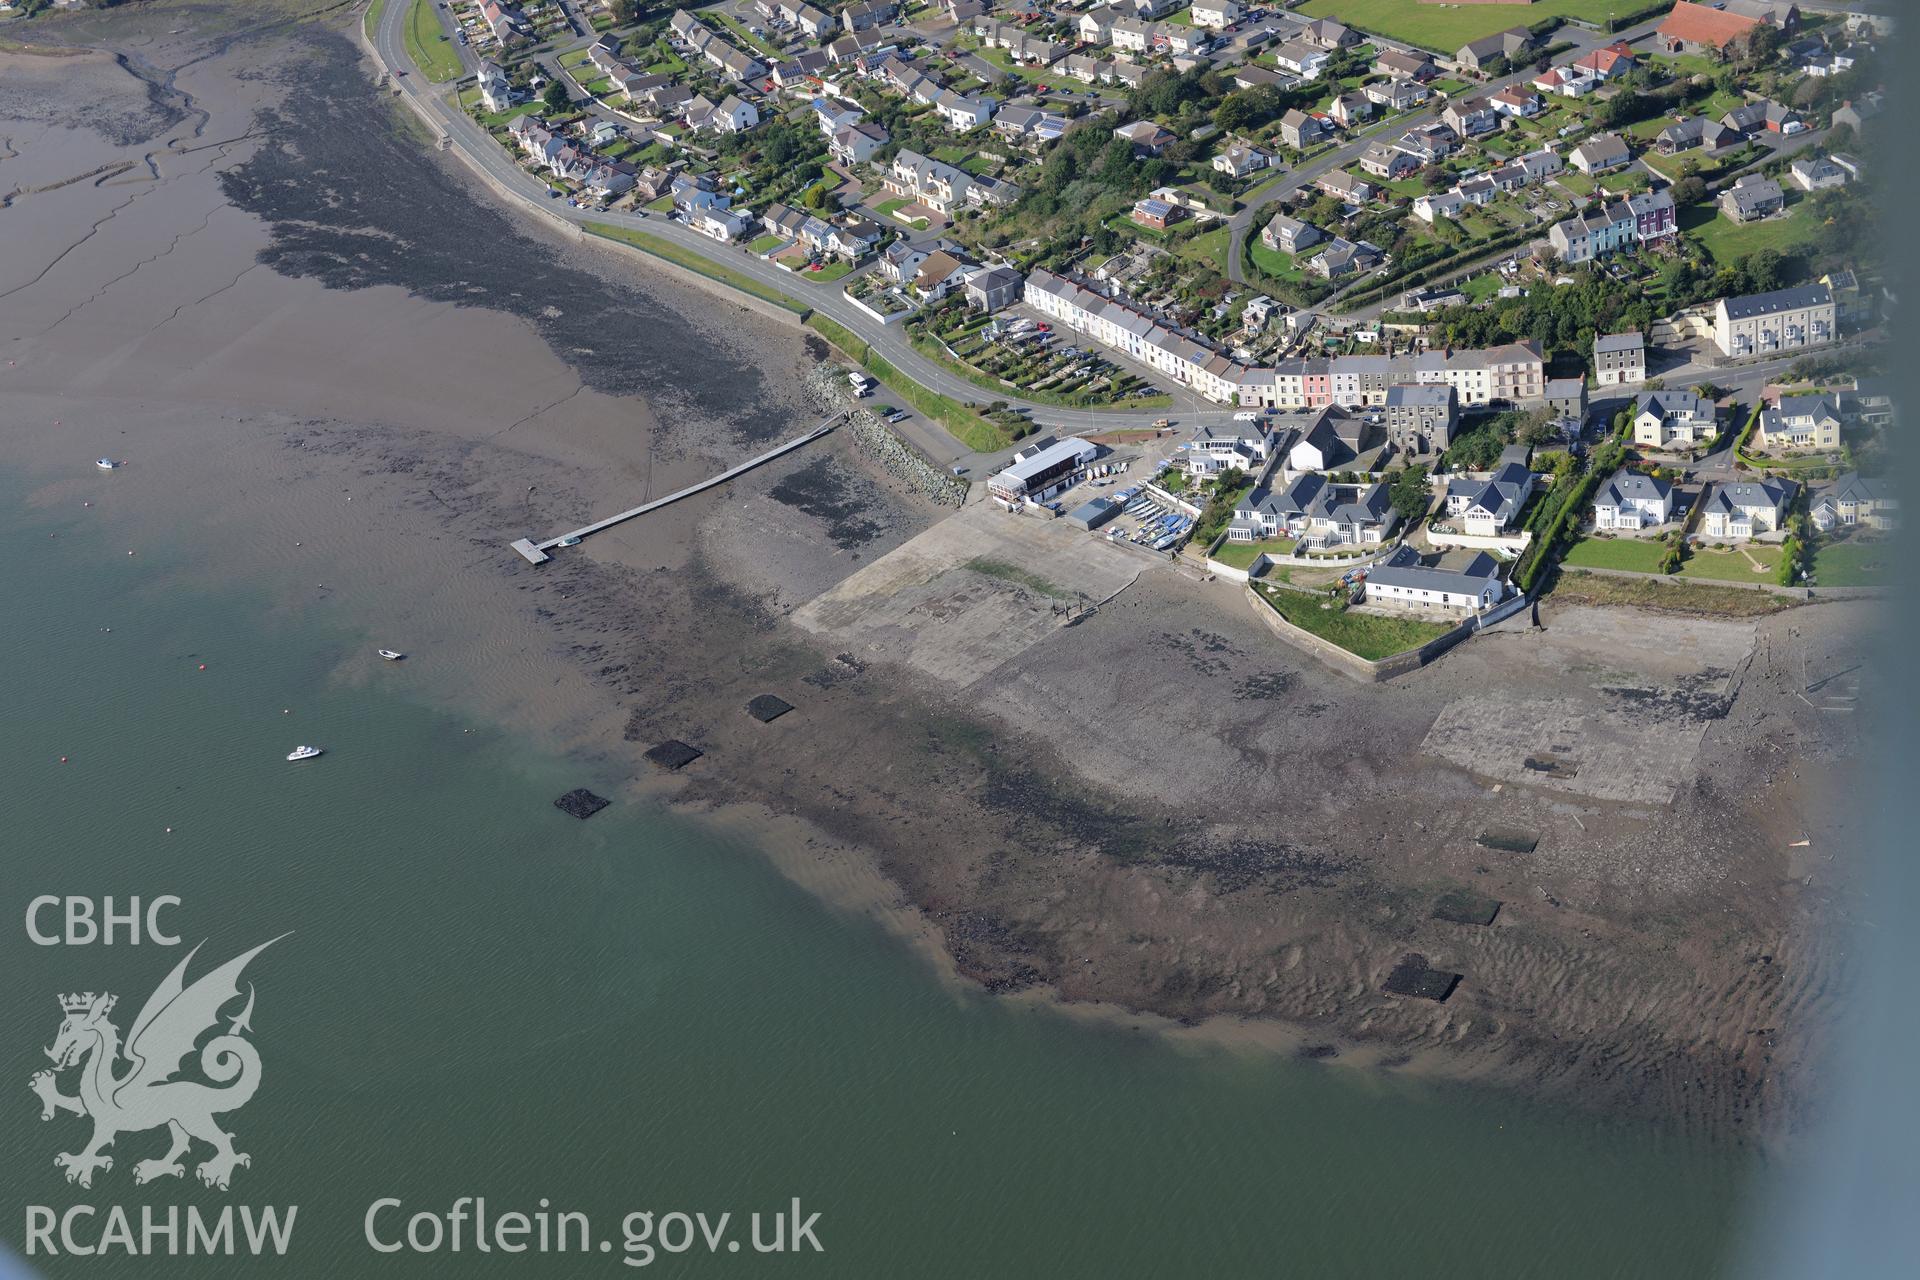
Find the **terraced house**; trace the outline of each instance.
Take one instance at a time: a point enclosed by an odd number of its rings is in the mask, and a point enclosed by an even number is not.
[[[1664,191],[1634,194],[1626,199],[1600,203],[1555,225],[1549,232],[1549,241],[1556,253],[1569,265],[1589,261],[1625,248],[1633,248],[1677,234],[1677,212],[1671,193]]]
[[[1832,292],[1825,284],[1812,284],[1760,294],[1718,300],[1715,309],[1715,342],[1722,356],[1737,358],[1818,346],[1833,342],[1839,335]]]

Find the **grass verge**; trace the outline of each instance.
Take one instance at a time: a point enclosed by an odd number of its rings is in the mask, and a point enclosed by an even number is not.
[[[882,357],[874,353],[866,342],[837,322],[816,312],[806,316],[805,323],[924,415],[937,422],[968,447],[978,452],[991,452],[1005,447],[1018,438],[1007,426],[990,420],[952,399],[922,386],[902,373]]]
[[[755,279],[676,244],[647,233],[597,222],[589,222],[582,225],[591,234],[626,244],[803,316],[810,310],[807,305]]]
[[[463,68],[457,51],[438,18],[433,0],[414,0],[406,21],[404,40],[407,53],[428,80],[439,83],[455,79],[462,74]]]

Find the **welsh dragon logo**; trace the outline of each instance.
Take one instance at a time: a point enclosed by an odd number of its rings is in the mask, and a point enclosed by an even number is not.
[[[239,996],[239,978],[246,965],[277,938],[244,953],[186,985],[183,977],[199,946],[188,953],[148,999],[131,1026],[123,1048],[118,1028],[109,1020],[118,998],[111,994],[87,992],[60,996],[64,1017],[53,1046],[45,1050],[55,1067],[35,1073],[29,1085],[42,1101],[42,1121],[62,1111],[93,1118],[93,1138],[79,1151],[54,1156],[68,1181],[89,1188],[96,1170],[112,1171],[113,1159],[105,1153],[119,1135],[166,1126],[172,1146],[162,1158],[138,1160],[133,1169],[136,1184],[185,1173],[182,1161],[196,1139],[213,1147],[213,1154],[195,1168],[202,1183],[226,1190],[236,1167],[252,1163],[214,1118],[245,1106],[259,1086],[261,1066],[258,1050],[242,1035],[249,1032],[255,997],[250,983],[243,1010],[198,1049],[199,1072],[214,1084],[175,1077],[206,1031],[218,1029],[221,1008]],[[59,1092],[56,1073],[79,1067],[78,1093],[72,1097]]]

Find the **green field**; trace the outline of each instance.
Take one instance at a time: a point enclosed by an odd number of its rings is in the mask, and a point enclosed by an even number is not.
[[[1743,544],[1737,549],[1716,551],[1708,547],[1695,547],[1678,574],[1684,578],[1717,581],[1751,583],[1755,582],[1774,583],[1782,552],[1781,546],[1773,544]]]
[[[1357,28],[1450,54],[1472,40],[1520,25],[1537,23],[1549,17],[1573,17],[1604,24],[1612,14],[1624,14],[1641,7],[1635,0],[1539,0],[1527,7],[1496,4],[1441,6],[1411,0],[1309,0],[1296,11],[1309,16],[1331,18]]]
[[[808,306],[755,279],[675,243],[647,233],[595,222],[581,224],[590,233],[626,244],[798,314],[806,314]]]
[[[404,31],[404,42],[407,53],[429,80],[437,83],[455,79],[463,73],[463,67],[455,46],[441,24],[432,0],[413,0]]]
[[[1292,554],[1295,544],[1293,540],[1284,538],[1249,542],[1225,542],[1210,556],[1213,560],[1237,569],[1248,570],[1256,559],[1263,554],[1278,556],[1287,556]]]
[[[1656,540],[1620,537],[1611,539],[1585,538],[1573,545],[1564,555],[1563,562],[1570,565],[1658,574],[1666,547]]]
[[[1681,231],[1707,249],[1717,264],[1729,264],[1743,255],[1765,248],[1784,251],[1790,246],[1811,235],[1812,231],[1798,210],[1790,206],[1789,213],[1753,223],[1737,224],[1720,215],[1717,205],[1696,205],[1681,209],[1677,217]]]
[[[1815,567],[1815,582],[1821,586],[1873,586],[1886,584],[1893,562],[1892,545],[1884,541],[1869,541],[1856,538],[1847,541],[1820,545],[1816,550]]]
[[[786,238],[780,235],[768,234],[755,239],[747,246],[748,251],[756,255],[763,255],[787,243]]]
[[[1262,585],[1255,588],[1264,600],[1287,621],[1366,660],[1375,661],[1418,647],[1449,632],[1455,625],[1425,622],[1412,618],[1386,617],[1340,609],[1337,605],[1322,608],[1330,602],[1328,596]]]

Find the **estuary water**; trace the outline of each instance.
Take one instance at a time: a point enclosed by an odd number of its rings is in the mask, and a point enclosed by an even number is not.
[[[464,719],[416,692],[433,651],[383,665],[375,637],[278,609],[243,581],[217,593],[182,585],[175,569],[207,548],[145,545],[129,556],[79,502],[33,508],[26,478],[0,473],[0,541],[6,549],[0,763],[4,842],[0,1238],[22,1253],[32,1209],[151,1207],[298,1206],[284,1257],[31,1257],[39,1275],[572,1276],[627,1273],[857,1276],[1698,1276],[1716,1272],[1752,1161],[1616,1120],[1549,1109],[1491,1091],[1169,1040],[1124,1019],[1091,1022],[958,989],[884,927],[810,897],[742,837],[644,807],[606,767],[541,757],[501,728]],[[84,1143],[87,1123],[64,1112],[45,1122],[28,1084],[61,1024],[60,993],[113,991],[121,1031],[190,945],[204,941],[192,975],[283,933],[245,972],[262,1072],[257,1096],[221,1120],[250,1159],[223,1192],[186,1175],[135,1185],[134,1164],[164,1152],[163,1130],[122,1134],[90,1190],[67,1183],[53,1158]],[[488,1216],[578,1210],[592,1222],[589,1250],[547,1254],[453,1250],[380,1252],[366,1238],[370,1205],[382,1244],[403,1241],[411,1213],[445,1214],[460,1196],[485,1197]],[[178,898],[158,919],[183,945],[35,946],[26,931],[35,896]],[[717,1242],[670,1254],[630,1213],[732,1215]],[[763,1257],[752,1249],[748,1215],[789,1215],[796,1198],[822,1250]],[[584,823],[555,810],[553,798],[583,784],[617,801]],[[301,742],[328,748],[317,761],[283,760]]]

